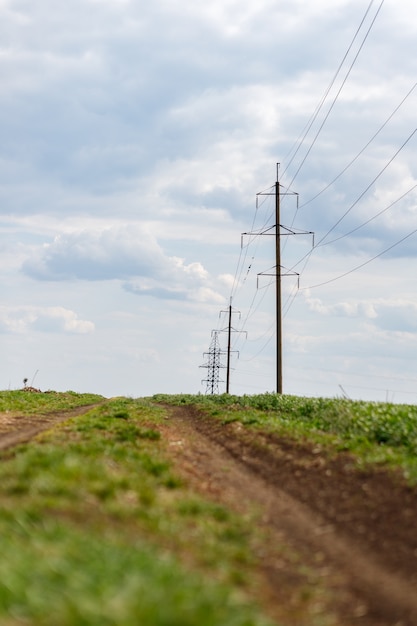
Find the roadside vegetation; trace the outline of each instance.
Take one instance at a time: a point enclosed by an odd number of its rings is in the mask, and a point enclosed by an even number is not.
[[[92,405],[105,400],[102,396],[94,394],[81,394],[70,391],[62,393],[52,391],[41,393],[34,393],[29,391],[17,390],[12,391],[0,391],[0,413],[4,412],[23,415],[24,416],[46,414],[64,410],[70,410],[82,406]]]
[[[359,466],[366,464],[377,464],[401,470],[405,478],[413,485],[417,485],[417,406],[338,399],[300,397],[268,393],[254,396],[214,395],[155,395],[153,401],[176,405],[192,404],[207,414],[225,423],[237,421],[247,428],[255,428],[300,440],[300,439],[321,444],[331,452],[347,451],[355,455]]]
[[[157,626],[267,626],[268,622],[248,599],[257,580],[252,574],[256,540],[250,520],[239,518],[229,511],[196,495],[175,475],[165,453],[160,429],[166,410],[149,401],[120,398],[106,401],[98,396],[71,394],[32,394],[23,392],[0,392],[0,411],[29,415],[42,414],[102,402],[82,416],[67,421],[39,436],[33,442],[0,453],[0,623],[9,626],[135,626],[142,624]]]
[[[29,443],[0,453],[0,623],[9,626],[132,626],[139,624],[161,626],[267,626],[271,624],[252,600],[259,596],[260,581],[256,573],[266,539],[256,522],[256,512],[244,518],[192,491],[173,470],[163,435],[168,405],[192,405],[225,425],[236,421],[246,428],[312,443],[332,455],[344,450],[354,455],[360,468],[371,463],[400,469],[411,484],[417,484],[417,407],[412,406],[261,394],[256,396],[157,395],[152,398],[105,398],[91,394],[11,391],[0,392],[0,416],[42,416],[86,406],[86,414],[61,422]],[[312,615],[308,626],[332,623]],[[286,547],[273,545],[268,550],[282,550]],[[296,555],[287,554],[284,560],[296,559]],[[319,581],[315,593],[322,593]]]

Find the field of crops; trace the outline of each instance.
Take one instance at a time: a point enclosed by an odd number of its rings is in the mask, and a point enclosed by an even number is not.
[[[224,395],[200,396],[188,395],[154,396],[156,400],[176,405],[189,404],[198,406],[209,414],[225,423],[234,421],[238,421],[246,426],[319,442],[337,451],[349,451],[355,454],[359,463],[371,463],[386,464],[401,469],[411,484],[417,484],[417,406],[321,398],[314,398],[268,394],[245,396]]]

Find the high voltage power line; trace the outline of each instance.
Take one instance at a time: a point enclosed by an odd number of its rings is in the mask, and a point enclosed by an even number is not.
[[[354,35],[352,40],[345,53],[329,85],[325,91],[310,119],[293,146],[289,152],[285,157],[285,161],[287,164],[283,172],[284,175],[292,163],[302,146],[321,110],[329,94],[337,79],[348,56],[372,6],[375,0],[371,0],[365,13]],[[291,152],[294,152],[290,159]]]
[[[301,262],[305,261],[303,268],[299,271],[301,276],[304,272],[308,262],[317,249],[330,244],[334,243],[360,229],[384,213],[407,195],[417,187],[417,185],[413,185],[409,190],[376,214],[348,232],[325,243],[327,237],[341,222],[360,201],[371,187],[380,177],[416,133],[417,129],[413,131],[399,149],[395,153],[366,188],[355,201],[318,242],[313,250],[309,252],[293,266],[294,270]],[[414,234],[417,230],[413,230],[408,234],[397,241],[378,254],[372,257],[363,263],[336,277],[309,287],[303,287],[302,290],[320,286],[331,283],[360,269],[374,260],[382,256],[394,248]]]
[[[375,183],[379,179],[389,166],[395,159],[409,142],[417,131],[416,127],[395,153],[367,186],[364,190],[355,201],[335,223],[320,240],[315,247],[319,247],[325,245],[323,242],[327,237],[341,222],[351,211],[366,194]]]
[[[332,101],[330,106],[302,160],[295,173],[292,177],[288,187],[291,187],[301,170],[317,140],[333,109],[342,91],[353,68],[376,20],[383,5],[385,0],[381,0],[380,4],[362,41],[335,96]],[[330,86],[323,97],[318,107],[316,112],[313,116],[312,122],[297,149],[298,152],[305,140],[310,129],[328,96],[331,89],[348,55],[359,32],[362,27],[372,5],[374,0],[371,1],[348,49],[344,56],[342,61]],[[295,215],[292,222],[294,224]]]
[[[267,194],[273,187],[258,194],[254,215],[247,245],[241,245],[240,253],[233,281],[230,298],[230,303],[245,284],[249,275],[253,272],[253,266],[261,236],[268,230],[275,228],[280,229],[279,221],[270,226],[271,215],[262,225],[255,230],[256,223],[259,219],[259,209],[261,205],[258,199],[263,193]],[[330,241],[324,242],[329,235],[361,200],[413,137],[417,130],[415,129],[356,200],[322,237],[316,246],[289,269],[293,272],[299,264],[306,261],[300,275],[304,273],[307,264],[312,255],[320,248],[352,234],[381,215],[415,189],[417,185],[412,187],[393,202],[357,227]],[[283,186],[283,190],[289,191],[294,181],[300,172],[311,152],[333,109],[366,42],[384,3],[382,0],[379,5],[363,37],[351,63],[315,135],[288,186]],[[331,82],[304,130],[297,145],[285,170],[285,174],[304,144],[328,97],[366,21],[375,0],[371,0],[360,24]],[[331,187],[363,154],[397,113],[416,88],[416,82],[385,121],[371,137],[357,155],[319,192],[296,208],[291,225],[293,225],[299,209],[305,207]],[[317,287],[330,283],[356,271],[396,247],[417,232],[416,228],[383,251],[345,273],[337,277],[310,287]],[[260,289],[256,290],[240,328],[245,328],[248,321],[259,307],[273,281],[267,285],[261,297],[259,295]],[[288,313],[299,290],[294,287],[285,304],[279,303],[280,315]],[[271,341],[274,335],[271,328],[262,335],[270,336],[256,355],[244,361],[252,360],[261,353]],[[281,268],[280,264],[270,269],[277,270]],[[278,363],[277,370],[282,371],[282,366]],[[280,185],[277,181],[278,197]],[[259,273],[265,275],[269,270]],[[308,289],[303,286],[301,290]],[[233,348],[237,345],[234,341]]]
[[[327,184],[317,193],[313,197],[301,204],[299,208],[303,208],[315,200],[334,184],[358,159],[373,142],[399,110],[409,97],[417,86],[417,82],[416,82],[384,122],[363,147],[347,165]]]
[[[393,249],[408,239],[412,236],[417,233],[417,228],[416,228],[405,236],[377,254],[364,262],[342,274],[326,281],[321,282],[321,283],[301,288],[301,290],[306,290],[315,288],[329,284],[355,272],[369,264],[378,258],[386,254]]]
[[[343,234],[328,242],[320,244],[320,247],[332,244],[356,232],[386,212],[396,204],[417,188],[417,184],[414,185],[386,207],[371,217],[346,233]]]

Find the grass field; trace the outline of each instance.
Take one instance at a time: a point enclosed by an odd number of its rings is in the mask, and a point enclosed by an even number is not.
[[[259,538],[252,522],[193,493],[173,472],[159,430],[165,415],[163,404],[193,404],[221,422],[239,421],[248,428],[272,431],[292,438],[319,442],[333,451],[347,450],[356,455],[359,463],[375,463],[400,468],[409,481],[417,484],[417,407],[261,394],[257,396],[156,396],[146,399],[119,398],[108,400],[91,394],[59,393],[34,394],[10,391],[0,393],[0,413],[18,415],[40,415],[96,404],[84,415],[59,425],[28,444],[0,454],[0,623],[5,626],[133,626],[139,624],[158,626],[266,626],[270,623],[249,599],[254,596],[257,543]]]
[[[417,406],[323,398],[310,398],[272,394],[245,396],[222,395],[214,396],[173,395],[169,396],[159,395],[154,397],[155,400],[176,405],[189,404],[195,405],[215,418],[225,423],[236,421],[249,428],[257,428],[295,438],[318,442],[335,451],[348,451],[356,456],[358,464],[378,464],[400,469],[407,480],[413,485],[417,484]]]
[[[91,405],[105,400],[103,397],[95,394],[80,394],[69,391],[65,393],[50,392],[42,393],[33,393],[21,391],[4,391],[0,393],[0,412],[18,413],[21,415],[35,415],[46,414],[62,410],[68,410],[83,406]]]
[[[119,398],[94,408],[81,418],[69,421],[43,435],[33,442],[1,454],[0,471],[0,623],[5,626],[42,625],[49,626],[136,626],[140,624],[156,626],[218,625],[245,626],[269,624],[247,600],[245,592],[251,585],[251,536],[249,520],[238,519],[224,508],[205,501],[190,491],[175,475],[165,457],[157,426],[163,418],[164,411],[148,401]],[[1,410],[34,414],[88,404],[101,398],[71,394],[26,394],[22,392],[2,392],[0,396]]]

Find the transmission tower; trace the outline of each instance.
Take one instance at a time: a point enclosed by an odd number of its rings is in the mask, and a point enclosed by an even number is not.
[[[212,339],[210,344],[209,351],[204,353],[204,356],[207,356],[207,362],[199,367],[207,368],[207,378],[202,381],[207,383],[206,390],[206,394],[214,395],[219,393],[219,382],[222,382],[219,377],[220,369],[225,367],[221,361],[221,357],[224,353],[220,347],[218,335],[218,331],[212,331]]]

